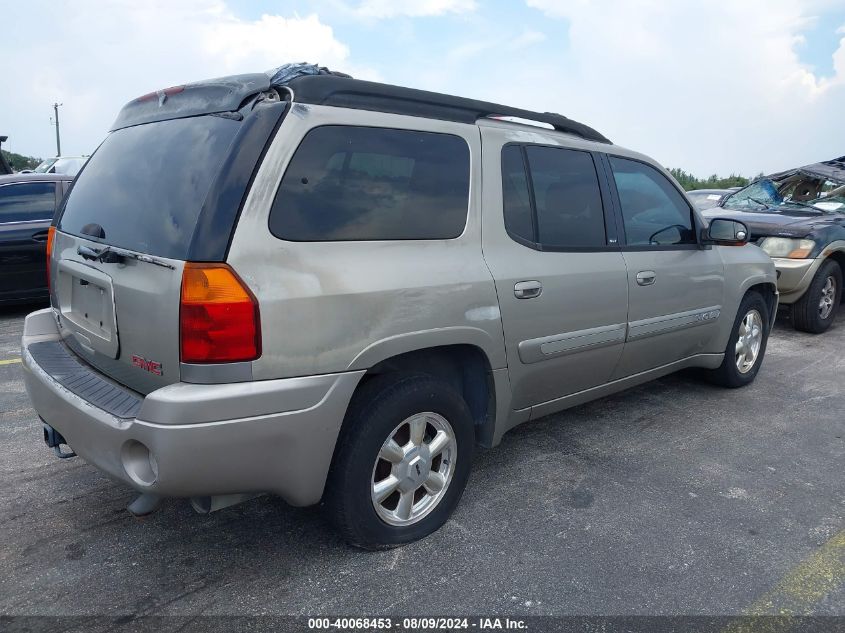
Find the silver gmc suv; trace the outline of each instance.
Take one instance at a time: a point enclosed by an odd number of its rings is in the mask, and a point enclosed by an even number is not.
[[[75,454],[142,493],[129,509],[138,514],[152,511],[163,497],[190,497],[198,510],[211,511],[259,493],[273,493],[298,506],[322,503],[348,542],[367,548],[394,546],[427,536],[447,520],[465,489],[476,446],[493,447],[515,425],[690,367],[704,368],[713,380],[730,388],[749,384],[760,368],[778,300],[774,267],[767,254],[747,242],[743,223],[719,218],[706,225],[673,179],[650,158],[614,145],[597,131],[562,116],[330,75],[304,76],[276,86],[265,73],[230,77],[171,88],[138,98],[123,107],[108,136],[83,168],[52,225],[48,248],[51,307],[28,315],[22,343],[26,385],[49,445],[62,457]]]

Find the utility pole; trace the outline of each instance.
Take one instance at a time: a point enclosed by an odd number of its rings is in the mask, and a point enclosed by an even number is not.
[[[53,106],[55,114],[56,141],[57,151],[57,157],[61,155],[60,134],[59,121],[58,108],[64,104],[60,103],[54,103]]]

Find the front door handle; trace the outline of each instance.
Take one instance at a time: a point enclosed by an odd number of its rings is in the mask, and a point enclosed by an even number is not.
[[[656,275],[655,271],[649,270],[644,271],[637,272],[636,278],[638,285],[645,286],[651,285],[655,283],[656,279]]]
[[[32,240],[39,243],[47,241],[48,237],[48,230],[43,230],[35,233],[31,236]]]
[[[517,299],[528,299],[540,296],[542,289],[542,285],[539,281],[533,280],[521,281],[514,284],[514,294]]]

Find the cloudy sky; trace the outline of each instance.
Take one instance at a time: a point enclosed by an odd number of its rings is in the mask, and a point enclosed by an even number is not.
[[[438,0],[178,0],[133,0],[56,2],[45,0],[0,0],[3,28],[0,37],[0,134],[9,134],[8,150],[41,157],[55,154],[51,103],[59,101],[64,154],[91,153],[102,139],[123,102],[159,88],[227,74],[265,70],[288,61],[312,61],[365,78],[484,99],[542,111],[556,111],[596,127],[615,142],[648,153],[667,166],[679,166],[698,175],[769,172],[845,154],[845,0]]]

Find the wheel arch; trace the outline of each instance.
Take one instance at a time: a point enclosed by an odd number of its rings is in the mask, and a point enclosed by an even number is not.
[[[839,266],[842,273],[843,277],[845,277],[845,243],[844,243],[836,250],[831,251],[826,253],[825,259],[830,259],[836,261]],[[845,297],[845,293],[843,293],[843,297]]]
[[[767,305],[769,320],[768,326],[769,330],[773,327],[777,316],[778,298],[778,293],[776,284],[770,281],[764,281],[755,283],[748,285],[743,294],[743,298],[752,292],[756,292],[762,296]]]
[[[484,446],[491,446],[496,421],[503,413],[501,407],[502,387],[497,388],[493,362],[485,350],[475,343],[464,342],[418,347],[384,357],[367,367],[356,388],[356,393],[374,378],[392,374],[398,376],[416,373],[428,375],[442,380],[455,387],[467,403],[473,418],[476,442]]]

